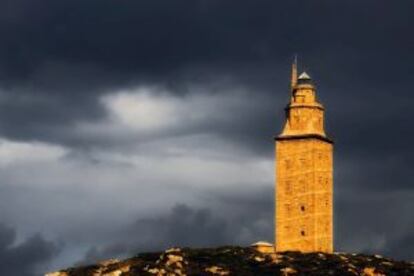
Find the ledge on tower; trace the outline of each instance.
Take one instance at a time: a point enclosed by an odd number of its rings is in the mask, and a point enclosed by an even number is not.
[[[334,144],[333,140],[325,136],[323,136],[319,134],[303,134],[299,135],[280,135],[274,138],[278,141],[287,140],[291,140],[308,139],[312,138],[314,139],[318,139],[327,142],[331,144]]]

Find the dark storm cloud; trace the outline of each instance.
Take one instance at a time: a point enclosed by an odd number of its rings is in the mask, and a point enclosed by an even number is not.
[[[414,256],[412,248],[413,244],[413,230],[414,220],[411,214],[414,207],[413,195],[408,193],[400,192],[394,193],[384,193],[373,196],[368,194],[339,195],[335,195],[335,240],[336,250],[340,251],[365,252],[371,254],[383,254],[393,258],[399,258],[407,260],[413,260]]]
[[[15,230],[0,223],[0,275],[14,275],[25,276],[38,275],[40,269],[54,258],[58,254],[59,250],[58,246],[51,242],[45,240],[39,235],[35,235],[16,245],[16,234]]]
[[[385,250],[385,254],[388,254],[389,256],[393,256],[393,258],[400,258],[409,260],[413,260],[414,258],[413,250],[412,248],[412,244],[414,240],[414,236],[413,232],[409,232],[409,233],[401,237],[395,241],[395,243]]]
[[[271,234],[271,223],[264,225],[254,225],[261,219],[263,219],[263,214],[268,214],[269,209],[253,207],[245,214],[240,214],[224,217],[217,209],[215,213],[211,208],[193,208],[184,204],[177,204],[167,213],[157,216],[139,219],[133,224],[128,226],[117,236],[120,240],[100,248],[93,247],[87,253],[83,262],[91,262],[117,256],[126,256],[135,254],[138,252],[148,252],[160,250],[176,246],[183,247],[208,247],[224,245],[246,245],[253,242],[258,238],[269,238]]]
[[[291,1],[287,3],[268,1],[183,1],[179,3],[160,1],[124,1],[115,5],[112,1],[62,1],[58,3],[48,0],[43,2],[23,1],[3,1],[2,12],[4,41],[1,45],[3,55],[3,71],[21,80],[27,80],[36,75],[49,62],[59,62],[78,65],[90,65],[103,70],[114,71],[112,78],[117,80],[117,71],[127,75],[138,74],[144,77],[157,77],[165,73],[171,73],[186,67],[212,66],[238,68],[240,64],[250,64],[249,68],[236,70],[253,73],[250,66],[255,64],[272,63],[281,58],[286,59],[295,49],[309,56],[309,63],[316,62],[320,64],[331,62],[327,57],[337,56],[341,62],[348,62],[348,56],[354,54],[354,61],[374,65],[372,69],[359,68],[358,73],[366,69],[367,77],[374,77],[379,70],[376,65],[384,61],[394,63],[400,61],[386,56],[377,57],[382,53],[401,48],[399,54],[409,53],[408,48],[402,46],[412,38],[406,35],[410,30],[410,1],[402,1],[400,5],[391,5],[386,1],[348,1],[343,3]],[[59,84],[55,79],[43,80],[39,84]],[[76,66],[61,77],[76,73]],[[326,54],[321,57],[315,54],[322,50]],[[344,50],[341,57],[336,50]],[[359,56],[369,51],[369,55]]]
[[[85,262],[93,262],[113,256],[125,255],[148,251],[161,250],[175,246],[180,246],[203,247],[231,243],[233,242],[232,235],[228,228],[228,223],[225,219],[214,217],[209,209],[192,209],[184,204],[179,204],[172,208],[171,212],[157,217],[140,219],[133,224],[124,229],[125,233],[118,237],[131,237],[129,238],[107,246],[102,249],[93,248],[86,253]]]
[[[174,246],[185,247],[208,247],[226,245],[248,245],[259,240],[273,240],[273,188],[262,188],[258,189],[246,188],[235,193],[228,190],[224,191],[210,190],[202,191],[202,198],[210,202],[209,207],[196,207],[180,203],[160,214],[141,218],[131,224],[125,226],[112,238],[116,237],[117,241],[113,241],[108,244],[92,247],[86,254],[82,263],[90,263],[109,258],[130,256],[140,252],[146,252],[161,251]]]
[[[412,63],[409,46],[413,39],[409,35],[411,18],[409,12],[412,2],[404,1],[392,6],[386,1],[347,1],[342,3],[323,1],[306,2],[302,1],[277,2],[273,1],[183,1],[177,2],[153,1],[125,1],[116,4],[112,1],[21,1],[3,1],[1,5],[0,84],[9,95],[1,103],[1,118],[9,118],[0,124],[3,135],[23,139],[43,139],[81,143],[81,138],[70,138],[65,127],[82,118],[98,118],[104,115],[96,100],[100,93],[136,84],[151,83],[168,86],[173,93],[186,93],[186,82],[198,82],[204,85],[227,75],[258,93],[275,93],[281,95],[286,93],[287,68],[291,54],[298,51],[303,61],[328,92],[354,94],[359,101],[362,93],[367,93],[366,97],[374,97],[393,88],[392,83],[409,81]],[[251,133],[268,136],[269,127],[276,128],[269,119]],[[366,88],[388,85],[371,91]],[[248,138],[250,145],[255,146],[255,142]],[[269,112],[265,118],[275,118]],[[381,103],[389,102],[385,96]],[[38,102],[39,97],[48,101]],[[337,122],[338,129],[344,129]]]
[[[196,208],[183,204],[177,204],[170,211],[151,217],[143,218],[130,225],[126,226],[116,235],[117,241],[105,245],[91,248],[87,253],[82,263],[91,263],[109,258],[131,256],[139,252],[148,252],[161,251],[173,246],[208,247],[222,245],[247,245],[260,240],[273,241],[273,189],[269,187],[262,189],[249,189],[243,192],[218,191],[212,191],[206,196],[211,202],[211,208]],[[414,205],[411,196],[400,195],[370,197],[361,195],[352,197],[339,195],[335,195],[335,247],[336,251],[357,252],[362,252],[370,254],[382,254],[389,257],[407,260],[413,260],[414,256],[412,252],[412,226],[414,222],[410,214]],[[402,200],[405,204],[397,204]],[[356,215],[355,209],[359,210]]]

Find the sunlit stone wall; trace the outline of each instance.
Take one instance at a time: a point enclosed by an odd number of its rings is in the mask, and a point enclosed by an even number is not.
[[[324,110],[321,104],[316,101],[315,89],[307,74],[304,79],[299,78],[298,82],[293,89],[291,100],[286,110],[286,122],[283,132],[276,139],[276,208],[275,229],[276,251],[298,250],[304,252],[313,252],[317,251],[328,252],[333,252],[333,142],[326,137],[324,129]]]

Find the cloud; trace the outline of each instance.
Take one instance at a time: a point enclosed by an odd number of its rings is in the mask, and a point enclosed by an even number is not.
[[[287,92],[288,68],[292,53],[299,52],[301,64],[306,64],[326,92],[325,97],[340,99],[346,94],[353,103],[362,103],[364,110],[368,103],[363,100],[374,97],[382,103],[396,101],[395,95],[390,99],[389,91],[399,91],[399,97],[408,96],[404,87],[409,84],[410,52],[404,45],[410,45],[409,29],[411,1],[396,5],[382,1],[328,3],[324,1],[317,1],[312,5],[296,2],[289,3],[242,1],[184,1],[180,5],[141,1],[129,1],[115,8],[110,1],[61,1],[59,5],[50,0],[35,5],[26,0],[1,3],[2,17],[5,28],[0,29],[3,42],[0,46],[0,85],[9,98],[0,102],[0,118],[8,118],[0,123],[1,135],[11,139],[40,140],[82,146],[86,143],[71,136],[71,127],[79,121],[98,119],[105,115],[98,99],[109,91],[127,90],[140,85],[166,86],[171,93],[185,94],[186,90],[181,88],[194,83],[209,87],[212,82],[229,78],[253,91],[272,95],[285,96]],[[347,108],[336,105],[336,114],[355,108],[355,104]],[[378,15],[371,21],[365,20],[372,14]],[[291,21],[291,14],[295,14],[298,20]],[[214,89],[205,89],[204,93],[211,93]],[[330,101],[331,107],[340,100]],[[348,125],[341,124],[340,130]],[[392,68],[401,68],[398,72]]]
[[[90,146],[82,148],[43,142],[21,142],[3,139],[8,152],[23,152],[25,156],[33,156],[26,160],[7,157],[7,170],[1,170],[0,201],[0,213],[27,237],[41,231],[47,238],[65,241],[64,257],[56,261],[51,267],[67,267],[80,260],[87,250],[85,260],[127,255],[142,250],[153,251],[176,243],[187,244],[181,237],[188,237],[188,244],[204,246],[222,243],[248,244],[260,239],[273,240],[273,144],[270,138],[274,128],[274,120],[265,119],[275,104],[283,106],[283,102],[273,103],[267,94],[254,94],[246,89],[223,90],[211,94],[192,89],[190,93],[180,95],[157,87],[142,86],[129,90],[113,91],[102,96],[98,100],[106,114],[98,120],[81,120],[70,127],[72,137],[80,137]],[[360,166],[351,159],[341,157],[336,164],[336,194],[340,199],[337,208],[339,231],[337,235],[338,248],[381,253],[392,247],[398,237],[403,237],[411,228],[407,225],[392,237],[393,229],[376,224],[379,220],[369,216],[377,212],[376,205],[388,206],[389,201],[401,206],[395,198],[374,199],[382,195],[386,181],[367,182],[367,172],[375,172],[379,163],[368,163],[373,158],[366,155],[366,165]],[[196,228],[197,218],[201,218],[205,228],[223,226],[220,232],[208,239],[189,229]],[[355,191],[365,190],[366,198],[356,205],[353,200]],[[384,209],[383,221],[391,222],[395,216]],[[165,233],[156,227],[157,223],[165,225],[174,235]],[[27,203],[35,217],[18,207]],[[263,119],[270,121],[267,126],[253,124]],[[408,216],[405,211],[396,207],[394,212]],[[38,160],[38,152],[47,153],[45,158]],[[154,240],[149,233],[158,233],[159,240]],[[187,219],[182,221],[176,220],[179,213]],[[396,163],[382,163],[385,169],[389,164],[400,164],[399,158]],[[367,210],[355,217],[355,210]],[[393,190],[403,187],[400,182]],[[183,203],[184,207],[171,207]],[[39,222],[49,225],[45,229]],[[363,222],[364,229],[358,229]]]
[[[236,125],[232,118],[247,115],[236,110],[253,110],[246,103],[251,95],[245,91],[231,91],[226,94],[206,95],[189,94],[185,96],[178,96],[167,92],[141,88],[127,92],[113,93],[102,98],[107,115],[98,121],[81,122],[71,131],[96,144],[83,150],[48,143],[7,141],[6,145],[16,145],[26,156],[30,154],[34,160],[8,161],[7,170],[0,170],[0,176],[3,181],[0,185],[0,214],[10,223],[17,226],[22,236],[29,236],[41,231],[48,239],[63,240],[66,244],[62,258],[54,263],[53,267],[71,266],[85,250],[112,242],[116,245],[117,236],[127,236],[123,231],[131,218],[144,219],[149,213],[160,216],[169,223],[168,215],[162,215],[179,201],[197,210],[212,210],[209,206],[210,196],[206,197],[212,190],[233,189],[244,191],[272,185],[272,160],[253,153],[252,149],[244,148],[244,144],[225,137],[226,125]],[[169,125],[161,125],[162,117],[153,116],[151,124],[131,126],[125,122],[125,113],[134,112],[135,105],[120,109],[114,108],[121,101],[140,101],[152,107],[163,100],[170,111],[169,116],[180,118]],[[222,126],[223,133],[207,127],[215,117]],[[46,153],[40,160],[36,159],[39,148]],[[79,135],[79,126],[83,124],[85,133]],[[19,206],[30,206],[30,214]],[[245,230],[243,236],[249,236],[252,232]],[[202,211],[199,216],[211,217]],[[191,210],[187,216],[193,217]],[[186,114],[197,114],[192,117]]]
[[[153,217],[144,217],[125,227],[117,237],[118,241],[108,245],[91,248],[85,255],[84,263],[92,262],[116,256],[126,256],[135,254],[138,252],[151,252],[176,246],[183,247],[209,247],[223,245],[247,245],[257,240],[264,231],[268,239],[271,235],[272,224],[268,221],[264,224],[259,221],[263,218],[260,214],[252,214],[256,211],[266,211],[253,208],[246,214],[229,217],[225,217],[217,210],[214,211],[209,208],[193,208],[184,204],[176,204],[169,212]]]
[[[386,193],[380,192],[356,193],[350,190],[350,194],[344,193],[342,189],[335,197],[335,236],[336,250],[352,252],[364,252],[372,254],[383,254],[393,258],[399,258],[407,260],[413,260],[414,256],[408,249],[411,245],[413,241],[411,236],[406,233],[412,233],[414,224],[413,217],[409,215],[414,207],[414,193],[410,191],[389,191]],[[405,245],[401,244],[403,239],[406,243]]]
[[[180,110],[180,104],[173,98],[161,95],[156,98],[144,89],[143,90],[139,90],[135,93],[122,93],[106,96],[103,100],[105,105],[113,117],[113,119],[125,125],[126,128],[141,130],[155,130],[167,127],[167,126],[174,127],[174,125],[178,124],[183,117],[183,114],[179,114]]]
[[[393,257],[394,258],[400,258],[405,259],[410,261],[414,260],[414,255],[412,249],[412,245],[414,241],[414,237],[411,231],[406,234],[395,240],[393,244],[385,249],[386,250],[386,254]]]
[[[191,86],[187,89],[191,91],[181,96],[175,95],[173,91],[155,87],[140,87],[133,89],[112,93],[102,97],[101,101],[109,114],[109,119],[115,123],[123,125],[127,129],[139,131],[139,134],[149,131],[153,132],[161,129],[166,130],[170,130],[173,128],[199,128],[207,123],[214,124],[220,124],[229,123],[233,112],[250,111],[254,108],[246,99],[252,97],[251,93],[242,87],[237,87],[236,84],[232,87],[228,87],[229,91],[223,91],[219,94],[209,94],[205,92],[203,87]],[[220,90],[224,90],[223,86]]]
[[[37,142],[17,142],[4,139],[0,139],[0,166],[3,167],[10,165],[15,165],[19,163],[27,163],[46,162],[55,161],[63,157],[67,153],[66,149],[60,146],[45,143]]]
[[[26,276],[37,275],[45,269],[45,266],[59,253],[60,249],[57,244],[43,239],[41,235],[37,234],[21,242],[16,243],[16,234],[15,230],[0,223],[0,259],[2,260],[0,263],[0,275],[17,275]]]
[[[131,223],[123,225],[116,234],[115,239],[90,248],[81,263],[90,263],[113,257],[124,257],[131,256],[139,252],[151,252],[163,250],[175,246],[206,247],[229,244],[242,245],[248,245],[259,240],[273,241],[273,189],[269,187],[262,189],[252,189],[245,191],[239,191],[229,190],[225,192],[210,191],[206,196],[210,202],[209,207],[198,208],[182,204],[178,204],[160,214],[145,216]],[[352,198],[335,195],[335,250],[347,252],[361,252],[369,254],[382,254],[388,257],[410,260],[414,257],[409,250],[412,241],[412,236],[403,233],[411,233],[412,225],[411,209],[412,195],[402,195],[397,193],[391,195],[372,197],[362,194]],[[401,200],[406,203],[403,208],[396,203]],[[354,214],[357,209],[359,214]]]
[[[111,146],[128,145],[132,143],[150,143],[156,141],[195,135],[204,135],[219,136],[223,140],[230,140],[234,143],[252,143],[249,132],[260,131],[270,139],[265,139],[263,144],[269,144],[274,128],[251,124],[255,120],[263,118],[263,114],[256,110],[268,111],[273,110],[267,94],[255,94],[249,90],[234,83],[232,85],[226,84],[215,88],[217,92],[212,94],[204,91],[211,88],[198,85],[188,85],[189,92],[183,95],[178,95],[173,91],[160,87],[142,86],[126,90],[116,91],[102,96],[99,100],[106,115],[99,120],[88,120],[77,122],[72,130],[72,137],[82,137],[86,144],[94,143],[94,147],[102,144],[106,147]],[[251,101],[251,97],[255,97],[256,101]],[[282,105],[281,101],[277,104]]]

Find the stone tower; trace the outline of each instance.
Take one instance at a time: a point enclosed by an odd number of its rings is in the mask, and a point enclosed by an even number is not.
[[[290,102],[286,108],[286,122],[283,131],[276,139],[276,217],[275,221],[276,251],[289,251],[296,250],[304,252],[333,252],[333,142],[326,135],[324,129],[324,107],[316,100],[316,90],[312,80],[305,71],[297,78],[296,60],[292,67],[291,96]]]

